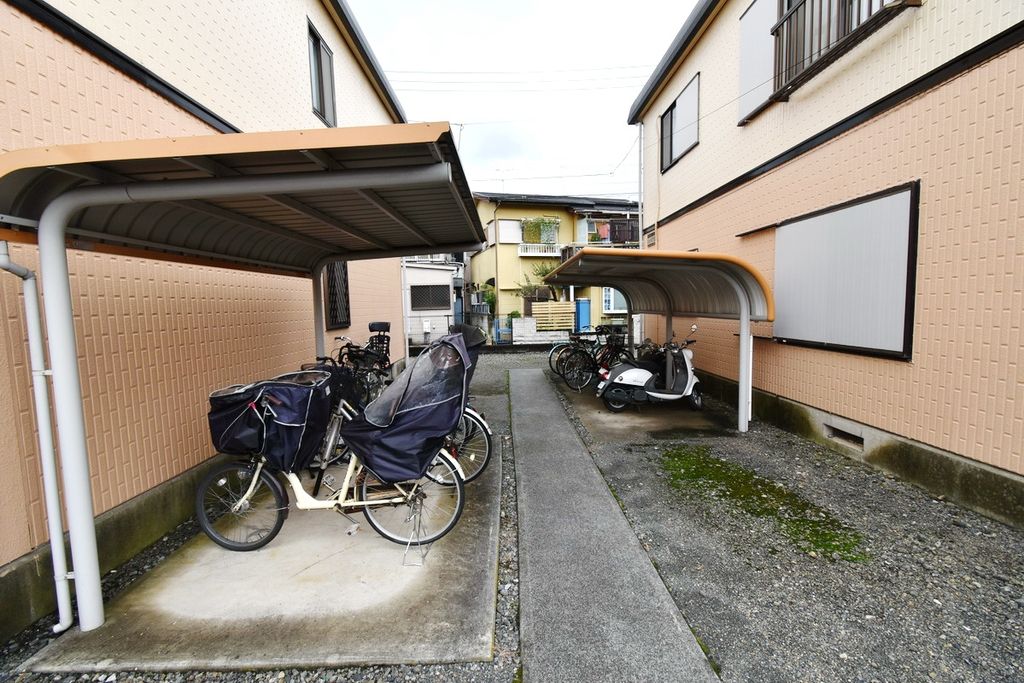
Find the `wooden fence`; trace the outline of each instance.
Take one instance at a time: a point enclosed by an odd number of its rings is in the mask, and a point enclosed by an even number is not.
[[[536,320],[536,329],[539,331],[570,330],[574,328],[575,320],[575,304],[571,302],[533,302],[532,307],[532,315]]]

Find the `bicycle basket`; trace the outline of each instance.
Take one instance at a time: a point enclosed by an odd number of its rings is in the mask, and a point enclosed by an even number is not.
[[[292,471],[306,467],[324,438],[330,416],[329,372],[305,371],[286,375],[248,385],[237,385],[216,391],[210,397],[210,409],[208,417],[213,445],[220,452],[235,455],[263,455],[272,470]]]
[[[328,384],[330,401],[332,409],[342,398],[354,407],[358,407],[360,399],[356,390],[356,374],[352,368],[327,362],[319,363],[306,363],[301,366],[302,371],[317,371],[326,372],[331,376]]]
[[[405,481],[421,477],[444,443],[444,438],[455,429],[464,411],[469,361],[462,335],[448,335],[432,344],[411,362],[398,378],[368,405],[364,413],[342,425],[341,436],[370,470],[384,482]]]

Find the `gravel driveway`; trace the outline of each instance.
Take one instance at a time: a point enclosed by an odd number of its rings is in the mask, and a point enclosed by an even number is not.
[[[684,615],[727,681],[936,681],[1024,682],[1024,533],[956,506],[823,447],[763,423],[752,423],[749,434],[728,433],[663,442],[637,434],[630,441],[596,442],[577,417],[575,424]],[[763,514],[743,496],[774,497],[780,491],[798,501],[818,526],[817,530],[839,531],[855,541],[855,550],[823,551],[788,535],[787,518]],[[707,472],[747,473],[737,486],[682,481],[675,464],[680,453],[705,453],[715,466]],[[686,410],[661,405],[651,409]],[[592,410],[603,410],[595,398]]]

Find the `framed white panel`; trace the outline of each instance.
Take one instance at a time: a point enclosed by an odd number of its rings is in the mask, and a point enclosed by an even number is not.
[[[522,225],[519,220],[499,219],[498,223],[499,235],[499,241],[502,243],[518,244],[522,242]]]
[[[745,123],[751,115],[762,108],[767,102],[774,89],[774,40],[770,30],[777,20],[778,0],[755,0],[740,18],[740,25],[739,118],[740,125]]]
[[[672,118],[672,138],[671,147],[673,160],[681,156],[698,142],[699,88],[699,74],[697,74],[684,89],[676,100]]]
[[[912,319],[913,274],[916,257],[916,189],[910,186],[785,223],[776,229],[775,289],[776,309],[774,336],[783,340],[907,358],[910,354],[909,329]]]

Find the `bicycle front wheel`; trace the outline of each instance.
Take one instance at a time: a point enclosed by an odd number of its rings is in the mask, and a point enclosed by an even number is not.
[[[416,480],[396,484],[382,482],[367,470],[360,491],[364,504],[363,513],[371,527],[385,539],[404,545],[424,545],[438,540],[454,528],[462,512],[465,500],[463,479],[449,456],[441,453],[432,462],[426,475]],[[374,501],[387,500],[401,497],[404,502],[394,503],[374,504]]]
[[[564,348],[569,346],[569,342],[564,342],[555,344],[549,352],[548,357],[549,366],[552,371],[558,372],[556,362],[558,356]]]
[[[570,388],[577,391],[581,391],[585,387],[593,380],[596,375],[593,358],[585,350],[579,349],[571,354],[565,361],[564,366],[563,377]]]
[[[478,478],[487,465],[491,456],[492,440],[485,424],[479,416],[469,412],[464,412],[456,429],[450,436],[449,443],[447,449],[459,464],[463,471],[465,484]]]
[[[196,520],[209,538],[222,547],[236,551],[250,551],[263,547],[278,534],[287,515],[288,502],[281,486],[266,469],[261,469],[258,480],[253,483],[255,468],[252,464],[235,462],[222,465],[213,469],[202,481],[197,491],[195,505]]]

